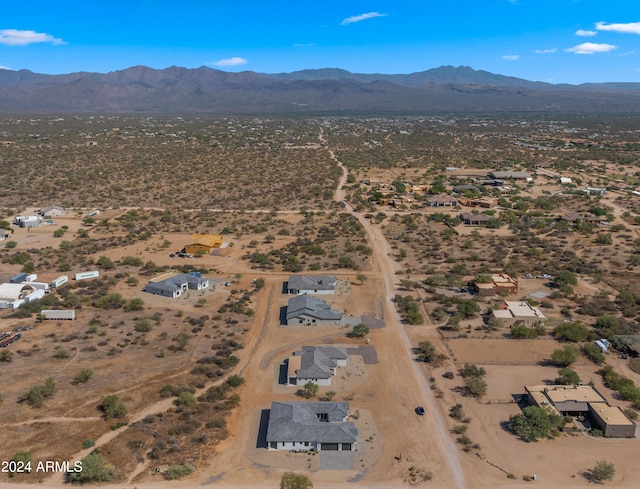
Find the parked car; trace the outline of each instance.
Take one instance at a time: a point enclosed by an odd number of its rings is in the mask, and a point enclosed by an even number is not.
[[[552,277],[548,274],[540,274],[542,275],[538,275],[534,278],[539,279],[549,279]]]
[[[421,416],[425,414],[425,410],[424,407],[420,406],[417,406],[415,410],[416,414],[420,415]]]
[[[169,256],[172,258],[174,258],[176,255],[173,253],[172,252]]]

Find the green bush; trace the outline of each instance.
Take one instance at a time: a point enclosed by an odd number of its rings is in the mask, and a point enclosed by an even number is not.
[[[361,338],[367,336],[369,333],[369,328],[363,324],[359,324],[355,326],[354,325],[351,332],[347,333],[347,336],[353,338]]]
[[[127,414],[127,410],[125,406],[117,395],[113,394],[107,396],[103,398],[101,405],[103,411],[106,419],[115,418],[124,418]]]
[[[95,451],[82,459],[82,470],[78,472],[68,472],[66,475],[67,482],[79,484],[102,482],[109,482],[115,475],[115,471],[114,467],[106,462],[101,454]]]

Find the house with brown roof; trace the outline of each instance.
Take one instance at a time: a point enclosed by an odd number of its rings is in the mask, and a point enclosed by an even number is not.
[[[482,296],[490,296],[506,292],[509,294],[516,294],[518,291],[518,282],[506,274],[492,274],[490,277],[491,281],[482,283],[476,281],[471,284],[471,289],[479,295]]]
[[[223,241],[222,235],[208,234],[192,234],[192,242],[184,247],[184,252],[192,254],[211,254],[214,250],[222,247]]]
[[[487,225],[490,220],[491,222],[492,217],[484,214],[463,213],[458,217],[467,225]]]
[[[447,195],[436,195],[436,196],[429,198],[426,202],[428,206],[433,207],[454,207],[458,205],[458,200],[454,197]]]

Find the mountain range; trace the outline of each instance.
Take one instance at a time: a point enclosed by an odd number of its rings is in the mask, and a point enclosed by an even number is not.
[[[204,67],[193,69],[174,67],[158,70],[143,66],[136,66],[107,74],[83,72],[59,75],[38,74],[27,70],[13,71],[0,69],[0,113],[9,114],[35,113],[158,113],[264,115],[327,114],[405,114],[482,112],[631,113],[640,111],[640,83],[609,83],[576,85],[544,83],[496,74],[463,66],[459,67],[446,66],[409,74],[358,74],[339,69],[319,69],[273,74],[250,72],[231,73]]]

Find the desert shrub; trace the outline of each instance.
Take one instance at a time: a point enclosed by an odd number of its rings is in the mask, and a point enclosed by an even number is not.
[[[31,406],[31,407],[38,408],[42,407],[46,398],[51,397],[55,393],[56,387],[55,380],[51,377],[46,379],[44,384],[34,386],[24,395],[20,398],[20,402],[25,402]]]
[[[144,303],[143,299],[139,298],[132,298],[126,305],[124,309],[125,311],[130,312],[135,311],[139,311],[144,309]],[[128,277],[131,278],[136,278],[134,277]]]
[[[602,364],[606,360],[604,355],[598,346],[593,343],[587,343],[582,346],[583,351],[588,358],[598,365]]]
[[[74,382],[77,383],[85,383],[92,377],[93,373],[92,369],[87,368],[83,368],[74,378]]]
[[[169,480],[173,480],[181,478],[191,473],[196,469],[192,464],[185,463],[187,464],[175,465],[170,465],[166,472],[165,471],[164,477]]]
[[[101,404],[101,408],[103,411],[106,419],[115,418],[124,418],[127,414],[127,410],[125,406],[117,395],[113,394],[104,397]]]
[[[67,482],[79,484],[102,482],[109,482],[115,475],[115,471],[114,467],[106,462],[101,454],[95,451],[82,459],[82,470],[78,472],[68,472],[66,475]]]
[[[429,363],[436,359],[437,355],[435,346],[429,341],[424,341],[419,343],[418,347],[420,352],[420,359],[425,362]]]
[[[347,334],[348,337],[355,338],[360,338],[364,337],[369,334],[369,328],[363,324],[360,324],[353,326],[352,330],[348,333]]]
[[[594,467],[589,471],[589,475],[592,480],[599,483],[606,481],[610,481],[614,477],[615,473],[615,468],[613,464],[605,461],[598,461]]]
[[[558,369],[558,376],[554,382],[561,385],[576,385],[580,384],[581,380],[577,372],[567,367],[562,368]]]
[[[591,337],[591,332],[587,327],[578,322],[568,322],[570,323],[565,323],[559,326],[554,329],[554,335],[557,339],[575,342],[580,342],[585,341]]]
[[[297,474],[293,472],[287,472],[281,476],[280,489],[313,489],[313,484],[310,479],[306,476],[301,474]]]
[[[510,431],[520,437],[523,441],[530,442],[549,437],[552,433],[552,429],[557,429],[562,426],[563,420],[562,416],[553,413],[550,409],[546,409],[536,406],[529,406],[524,408],[521,414],[513,415],[509,418],[508,425]]]
[[[567,367],[572,364],[579,359],[580,351],[576,346],[571,345],[567,345],[562,349],[557,349],[552,352],[551,358],[552,362],[561,367]]]

